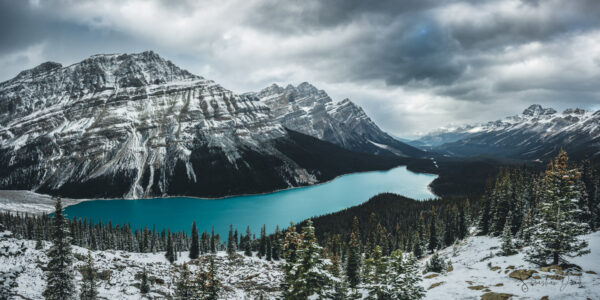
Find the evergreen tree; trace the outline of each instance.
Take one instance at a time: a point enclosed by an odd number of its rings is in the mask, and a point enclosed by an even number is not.
[[[236,243],[234,240],[233,228],[231,224],[230,225],[228,236],[227,253],[230,255],[234,255],[236,250]]]
[[[261,228],[259,244],[258,253],[258,257],[262,257],[261,258],[265,256],[266,252],[267,245],[266,244],[266,228],[264,224],[262,228]]]
[[[454,204],[450,212],[451,213],[446,213],[446,217],[445,226],[443,233],[444,237],[444,246],[450,246],[456,241],[456,237],[458,229],[458,224],[459,214],[457,206]]]
[[[587,159],[582,162],[581,171],[581,180],[585,187],[588,201],[587,202],[587,206],[589,209],[589,222],[590,228],[594,231],[600,228],[600,177],[597,170],[593,166],[590,160]]]
[[[267,261],[271,261],[272,259],[272,244],[271,239],[272,238],[268,237],[266,243],[266,259]]]
[[[219,295],[220,289],[220,282],[218,279],[218,269],[216,264],[214,260],[214,256],[210,256],[209,263],[209,269],[208,273],[209,277],[206,291],[206,295],[205,299],[210,300],[217,300]]]
[[[281,252],[281,243],[280,238],[281,240],[279,226],[277,225],[273,236],[272,243],[272,259],[276,261],[280,260]]]
[[[377,243],[377,226],[376,215],[372,212],[369,217],[367,233],[367,237],[365,247],[365,258],[369,258],[371,254],[372,254]]]
[[[211,230],[210,247],[210,252],[213,254],[215,254],[217,250],[216,247],[217,247],[216,238],[214,231],[214,225]]]
[[[415,237],[415,238],[412,249],[413,254],[418,258],[422,258],[424,254],[424,251],[422,245],[422,244],[419,233]]]
[[[467,218],[465,212],[465,207],[469,204],[464,204],[466,205],[460,207],[458,221],[458,226],[457,237],[459,240],[463,240],[468,234],[468,224]],[[466,202],[467,203],[468,203],[468,198]]]
[[[580,221],[578,217],[582,213],[578,206],[580,198],[584,196],[577,187],[577,181],[581,175],[578,169],[570,169],[568,165],[568,158],[566,152],[561,150],[557,157],[548,166],[544,180],[544,195],[539,205],[535,223],[532,227],[532,247],[527,253],[527,257],[530,261],[545,265],[549,257],[553,264],[558,264],[562,256],[572,257],[589,253],[587,242],[578,237],[588,232],[589,228],[587,223]]]
[[[519,240],[522,245],[530,245],[531,239],[531,211],[528,211],[525,215],[521,228],[519,229],[518,236]]]
[[[369,299],[389,299],[390,297],[387,274],[388,269],[387,258],[382,255],[381,248],[377,245],[376,245],[369,259],[365,259],[364,283],[366,288],[369,292]]]
[[[199,248],[199,235],[198,230],[196,226],[196,222],[194,221],[192,225],[191,234],[191,243],[189,251],[189,258],[192,259],[197,259],[199,256],[200,249]]]
[[[342,263],[339,254],[334,254],[331,258],[332,263],[330,267],[330,272],[333,277],[334,282],[333,283],[333,289],[332,294],[328,295],[328,299],[339,300],[344,300],[348,299],[348,285],[347,278],[343,272]],[[338,251],[333,251],[335,253]]]
[[[480,216],[478,224],[478,228],[479,234],[483,235],[487,235],[490,231],[490,226],[492,199],[492,180],[493,179],[489,178],[486,184],[485,190],[480,201],[481,210],[480,212]]]
[[[38,250],[44,249],[43,248],[43,243],[41,239],[42,238],[38,238],[36,241],[35,249]]]
[[[86,264],[83,269],[82,276],[83,276],[81,289],[80,294],[80,300],[93,300],[97,299],[98,293],[97,289],[96,276],[96,272],[90,250],[88,247],[88,253],[87,255]]]
[[[195,294],[194,286],[192,281],[191,274],[188,268],[186,263],[184,263],[181,268],[180,272],[179,277],[176,284],[175,295],[177,299],[193,299]]]
[[[175,254],[173,242],[173,238],[171,233],[170,230],[168,231],[167,240],[166,251],[165,256],[170,263],[173,263],[175,260]]]
[[[435,211],[435,208],[432,207],[431,217],[430,226],[430,230],[429,243],[428,247],[429,251],[434,252],[439,246],[437,229],[436,228],[437,219]]]
[[[348,280],[349,286],[352,288],[356,288],[360,282],[361,253],[360,250],[360,234],[359,229],[358,218],[354,216],[353,222],[352,231],[350,235],[350,239],[348,243],[348,248],[346,273]]]
[[[503,230],[502,239],[502,245],[501,247],[503,256],[504,255],[511,255],[515,253],[514,245],[512,240],[511,219],[512,215],[510,211],[506,218],[505,225]]]
[[[425,266],[425,272],[433,272],[440,273],[446,270],[448,264],[447,263],[444,259],[443,257],[439,256],[438,252],[435,252],[426,263]]]
[[[324,297],[326,288],[329,283],[329,277],[321,271],[326,269],[327,265],[320,255],[322,248],[318,245],[311,220],[309,219],[303,229],[296,252],[297,258],[296,262],[288,262],[285,269],[282,295],[287,299],[306,299],[310,297]]]
[[[246,230],[245,244],[244,251],[244,255],[248,256],[252,256],[252,252],[251,247],[252,247],[251,242],[251,234],[249,226],[248,226]]]
[[[43,294],[46,299],[68,300],[74,298],[75,293],[73,265],[73,257],[70,243],[71,239],[69,233],[68,220],[64,217],[61,199],[57,197],[53,221],[52,236],[53,244],[47,253],[49,261],[47,265],[47,275],[46,273],[47,287]]]
[[[413,300],[422,299],[425,295],[425,290],[420,285],[421,278],[419,272],[419,267],[418,260],[411,253],[403,255],[401,250],[395,250],[391,255],[388,272],[389,280],[389,289],[388,293],[390,297],[384,299]]]
[[[512,205],[512,184],[510,176],[510,170],[507,168],[501,171],[496,181],[493,193],[493,201],[494,205],[492,211],[491,210],[492,225],[490,229],[491,233],[497,236],[502,234],[507,215]]]
[[[146,294],[150,292],[150,287],[148,282],[148,278],[146,269],[144,268],[142,272],[140,284],[140,290],[141,294]]]

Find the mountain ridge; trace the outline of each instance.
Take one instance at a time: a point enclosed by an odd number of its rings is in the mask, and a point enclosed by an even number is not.
[[[238,95],[214,82],[180,68],[151,51],[133,54],[101,54],[65,67],[57,63],[47,62],[18,74],[15,78],[0,83],[0,189],[23,189],[75,198],[95,197],[106,198],[138,198],[174,195],[217,197],[235,194],[266,192],[283,188],[317,183],[348,172],[391,168],[402,163],[400,158],[361,154],[329,144],[326,140],[308,139],[279,123],[271,114],[271,108],[258,99],[249,95]],[[346,164],[335,158],[335,154],[355,162]],[[321,167],[314,167],[309,158],[324,162]],[[321,149],[328,149],[329,153],[317,153]],[[330,159],[324,159],[322,155],[331,155]],[[307,84],[301,88],[311,89]]]
[[[333,143],[350,150],[380,155],[385,155],[411,157],[423,157],[427,154],[422,151],[397,140],[379,128],[365,112],[362,108],[347,98],[337,102],[333,101],[325,91],[318,89],[306,81],[296,86],[289,84],[284,87],[274,84],[257,92],[252,92],[244,94],[258,99],[270,108],[275,118],[287,128]]]
[[[541,160],[547,159],[553,156],[562,148],[577,158],[582,158],[586,156],[597,156],[600,152],[600,111],[593,112],[578,108],[565,109],[561,114],[552,108],[545,108],[538,104],[533,104],[527,108],[520,114],[493,121],[452,127],[435,131],[411,142],[412,145],[449,155],[467,156],[480,155],[492,155],[509,158]]]

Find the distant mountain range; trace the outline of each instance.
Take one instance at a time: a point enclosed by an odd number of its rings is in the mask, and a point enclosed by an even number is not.
[[[339,102],[334,102],[323,90],[319,90],[310,84],[305,82],[295,87],[290,84],[284,88],[274,84],[256,93],[248,93],[244,96],[254,97],[269,107],[274,118],[285,127],[335,144],[353,151],[387,155],[396,155],[406,157],[419,157],[424,155],[423,151],[399,141],[383,131],[371,120],[361,108],[347,98]]]
[[[443,128],[408,143],[419,148],[451,156],[467,156],[488,155],[496,157],[533,160],[545,160],[555,155],[562,147],[574,158],[597,157],[600,153],[600,111],[592,112],[581,109],[567,109],[560,113],[551,108],[545,108],[538,104],[534,104],[524,110],[521,114],[490,122],[456,127]]]
[[[423,157],[425,152],[394,139],[378,128],[362,109],[347,99],[336,103],[324,92],[307,83],[283,88],[275,85],[254,93],[238,95],[203,77],[193,75],[150,51],[136,54],[95,55],[81,62],[66,67],[54,62],[44,63],[0,84],[0,189],[24,189],[76,198],[115,197],[135,198],[172,195],[204,196],[211,197],[271,191],[283,188],[317,183],[350,172],[390,168],[401,163],[404,157]]]

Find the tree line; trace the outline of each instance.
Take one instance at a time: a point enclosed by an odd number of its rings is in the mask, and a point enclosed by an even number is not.
[[[494,181],[490,180],[480,202],[480,212],[477,232],[482,235],[502,236],[502,253],[509,256],[519,248],[530,245],[526,254],[529,261],[542,265],[563,263],[568,265],[568,258],[589,253],[587,242],[579,237],[600,227],[600,176],[589,160],[585,160],[578,164],[571,163],[566,152],[561,150],[557,157],[549,162],[545,171],[540,173],[518,168],[504,168]]]

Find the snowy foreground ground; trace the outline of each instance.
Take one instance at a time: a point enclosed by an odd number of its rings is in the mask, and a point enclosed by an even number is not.
[[[424,275],[423,283],[424,287],[427,291],[426,299],[507,299],[508,295],[512,295],[511,299],[600,299],[600,253],[600,232],[596,232],[585,237],[590,245],[591,253],[585,256],[574,258],[570,262],[580,266],[583,271],[549,270],[545,272],[538,267],[525,261],[523,252],[510,256],[497,255],[501,242],[500,238],[484,237],[470,237],[459,244],[456,248],[450,247],[440,252],[452,261],[452,271],[438,275],[430,273]],[[520,270],[535,271],[529,278],[521,280],[509,277],[512,272]],[[481,297],[487,293],[487,297]],[[497,294],[508,294],[503,296]]]
[[[36,214],[50,213],[54,211],[56,202],[50,195],[40,194],[31,191],[23,190],[0,190],[0,211],[14,212]],[[79,199],[61,198],[63,207],[65,207],[85,201],[89,201],[86,199]]]
[[[448,248],[440,252],[452,261],[452,270],[443,274],[429,273],[424,275],[423,286],[427,291],[426,299],[487,299],[507,299],[508,295],[512,295],[511,299],[547,299],[600,299],[600,261],[600,231],[586,236],[590,244],[591,254],[577,258],[571,261],[583,268],[583,272],[572,272],[552,270],[545,272],[539,268],[524,261],[522,253],[507,257],[497,255],[500,239],[485,237],[470,237],[457,246]],[[172,265],[167,262],[162,253],[152,254],[142,254],[117,251],[94,251],[93,256],[101,277],[99,289],[100,296],[107,299],[140,299],[139,288],[140,276],[143,268],[147,268],[152,290],[147,299],[163,299],[172,294],[176,271]],[[224,287],[223,299],[255,299],[262,295],[266,299],[275,299],[278,295],[277,290],[282,274],[278,268],[278,263],[240,255],[232,259],[222,252],[217,255],[217,262],[219,266],[219,277]],[[0,271],[5,272],[11,269],[16,276],[18,299],[41,299],[41,294],[45,287],[43,269],[47,259],[42,251],[34,249],[35,242],[7,237],[1,237],[0,242]],[[508,277],[515,270],[536,270],[530,277],[523,280]],[[82,266],[87,250],[79,247],[74,247],[78,268]],[[190,269],[195,270],[198,264],[206,263],[206,256],[190,263]],[[180,253],[178,264],[188,261],[186,253]],[[45,248],[49,248],[49,243],[45,243]],[[78,272],[77,279],[82,278]]]

